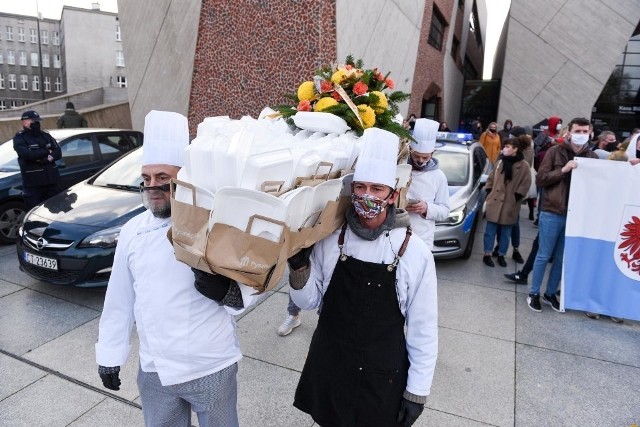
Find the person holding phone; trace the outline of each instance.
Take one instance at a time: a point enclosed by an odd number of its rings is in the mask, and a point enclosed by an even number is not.
[[[448,183],[445,175],[439,167],[438,160],[432,156],[435,150],[436,137],[439,127],[439,122],[427,119],[417,119],[413,133],[414,140],[410,144],[410,154],[407,162],[412,166],[412,178],[407,195],[408,202],[406,209],[409,213],[412,229],[427,245],[431,251],[433,247],[435,225],[436,221],[444,221],[450,213]]]

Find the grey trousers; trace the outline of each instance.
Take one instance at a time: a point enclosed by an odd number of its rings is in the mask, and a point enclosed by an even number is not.
[[[196,412],[200,427],[238,427],[237,406],[237,383],[236,378],[238,367],[236,363],[226,368],[213,374],[184,383],[167,386],[163,386],[160,381],[157,372],[145,372],[139,369],[137,381],[140,394],[145,425],[149,427],[189,427],[191,423],[191,411]]]

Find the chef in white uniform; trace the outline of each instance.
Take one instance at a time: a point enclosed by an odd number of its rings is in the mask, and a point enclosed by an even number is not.
[[[415,141],[411,141],[408,163],[412,166],[411,182],[407,194],[407,204],[406,209],[409,213],[412,229],[426,243],[431,251],[433,248],[435,225],[436,221],[444,221],[448,216],[450,212],[448,183],[445,175],[439,167],[438,160],[432,155],[435,150],[436,138],[440,122],[422,118],[416,120],[413,135]]]
[[[393,206],[399,194],[395,189],[399,140],[396,135],[378,128],[365,129],[352,184],[352,202],[343,227],[315,245],[305,258],[305,251],[289,259],[291,298],[302,309],[311,310],[323,305],[295,395],[294,406],[310,415],[319,426],[348,427],[359,425],[411,426],[419,416],[430,390],[437,356],[437,282],[433,257],[423,241],[411,236],[409,215]]]
[[[191,268],[175,259],[173,248],[166,235],[171,223],[169,181],[176,176],[183,163],[183,152],[189,141],[187,118],[177,113],[152,110],[145,119],[142,176],[143,185],[141,189],[146,210],[126,223],[120,233],[99,327],[99,338],[95,348],[99,373],[105,387],[119,391],[119,370],[127,359],[130,349],[130,333],[135,323],[139,338],[140,367],[138,381],[145,424],[149,426],[190,426],[192,409],[197,414],[200,426],[238,426],[236,381],[237,363],[241,358],[233,315],[252,303],[252,289],[220,276],[227,281],[207,297],[194,286],[194,273]]]

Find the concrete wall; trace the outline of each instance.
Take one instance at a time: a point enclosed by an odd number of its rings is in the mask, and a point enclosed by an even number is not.
[[[63,39],[64,53],[63,57],[66,81],[66,85],[63,89],[71,93],[95,87],[100,87],[116,85],[116,75],[126,75],[126,62],[124,67],[116,67],[116,52],[123,50],[121,41],[116,41],[116,27],[118,23],[118,15],[114,13],[68,7],[64,7],[61,20],[61,28]]]
[[[534,2],[527,0],[512,0],[508,29],[498,120],[499,124],[509,117],[517,124],[534,124],[553,114],[562,117],[565,122],[576,116],[590,117],[592,108],[640,18],[640,0],[611,1],[601,0],[541,0]]]
[[[202,0],[118,0],[118,8],[122,32],[127,72],[129,98],[133,128],[143,131],[145,115],[153,109],[173,111],[188,115],[189,101],[198,28]],[[216,45],[209,45],[206,49],[216,49]]]
[[[116,104],[102,105],[85,109],[78,109],[86,118],[90,127],[114,128],[131,129],[131,119],[128,101]],[[0,144],[13,138],[16,132],[22,129],[20,115],[10,118],[0,118]],[[41,115],[42,119],[41,125],[43,129],[56,129],[56,121],[60,114],[53,114]]]
[[[425,0],[366,0],[367,7],[363,7],[363,2],[350,0],[336,0],[337,59],[340,63],[349,54],[362,59],[367,68],[377,67],[384,72],[389,71],[396,84],[395,90],[410,92],[413,84],[425,6]],[[400,105],[401,114],[408,116],[409,105],[408,101]]]

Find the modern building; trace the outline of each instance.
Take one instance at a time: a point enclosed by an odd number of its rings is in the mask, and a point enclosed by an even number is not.
[[[61,20],[44,19],[28,16],[0,13],[0,110],[16,109],[30,103],[64,95],[101,88],[126,88],[127,80],[121,32],[117,14],[101,11],[98,3],[93,3],[93,9],[86,9],[63,6]]]
[[[256,116],[266,106],[287,102],[284,94],[294,92],[298,85],[320,67],[342,61],[350,54],[363,60],[365,66],[391,72],[397,90],[413,93],[411,100],[400,106],[404,116],[410,113],[456,123],[460,112],[460,99],[465,78],[480,78],[482,74],[484,29],[486,14],[485,0],[318,0],[310,1],[278,0],[266,2],[207,0],[120,0],[118,4],[121,26],[127,37],[124,43],[125,58],[136,58],[127,65],[128,90],[134,128],[143,129],[145,115],[152,109],[172,110],[187,115],[193,135],[198,123],[208,116],[227,115],[236,118],[246,115]]]
[[[60,95],[63,91],[60,26],[59,21],[48,19],[39,20],[34,17],[0,13],[0,110],[18,108],[29,103]]]

